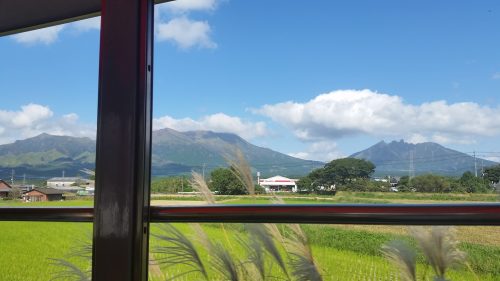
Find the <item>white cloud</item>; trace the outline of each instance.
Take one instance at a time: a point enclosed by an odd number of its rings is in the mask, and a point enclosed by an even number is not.
[[[12,35],[12,37],[16,42],[28,45],[42,44],[49,45],[57,41],[62,31],[67,29],[74,30],[81,32],[85,32],[93,30],[100,30],[100,17],[95,17],[88,19],[82,20],[67,24],[53,26],[36,30],[25,32],[18,34]]]
[[[167,10],[171,12],[179,13],[183,13],[191,11],[210,11],[215,9],[219,1],[215,0],[179,0],[171,2],[163,4],[165,5],[160,5],[161,8]]]
[[[52,117],[53,113],[48,107],[36,104],[29,104],[21,107],[21,111],[12,111],[0,110],[0,124],[5,127],[10,128],[20,128],[33,126],[46,119]]]
[[[499,80],[500,78],[500,72],[497,72],[492,75],[492,79],[497,80]]]
[[[500,163],[500,156],[488,156],[484,157],[481,157],[487,160],[495,162]]]
[[[82,136],[94,138],[96,130],[95,125],[84,124],[78,121],[78,115],[74,113],[67,114],[57,118],[49,107],[37,104],[30,104],[21,106],[20,110],[16,111],[0,110],[0,143],[8,143],[19,139],[23,139],[45,133],[57,135],[65,135],[81,137]]]
[[[495,136],[500,134],[500,119],[494,117],[500,115],[500,107],[494,108],[470,102],[466,102],[449,104],[445,101],[437,101],[415,105],[405,103],[401,97],[378,93],[368,90],[340,90],[320,95],[305,103],[299,103],[290,101],[271,105],[265,105],[259,109],[252,111],[269,117],[293,130],[296,136],[304,140],[320,140],[336,138],[353,135],[390,136],[404,137],[413,141],[422,141],[428,139],[457,143],[470,142],[477,136]]]
[[[340,158],[345,157],[345,155],[339,151],[336,143],[331,141],[320,141],[310,144],[306,151],[294,153],[288,153],[290,156],[302,159],[309,160],[315,160],[327,162]]]
[[[175,18],[165,23],[158,23],[156,27],[156,37],[158,41],[171,41],[181,48],[186,49],[197,46],[204,48],[216,48],[217,46],[210,37],[211,29],[208,23],[203,21],[194,21],[184,17]]]
[[[242,120],[238,117],[229,116],[221,113],[205,116],[197,120],[189,118],[176,119],[169,116],[165,116],[153,119],[153,126],[154,130],[169,128],[180,131],[201,130],[209,130],[217,132],[224,132],[236,134],[246,139],[251,139],[256,137],[263,136],[267,134],[266,126],[264,122],[258,122],[254,123]]]
[[[40,43],[48,45],[54,42],[58,39],[59,33],[64,29],[65,25],[59,25],[36,30],[25,32],[11,36],[14,40],[20,43],[27,44],[31,44],[29,45]]]
[[[71,23],[71,26],[76,30],[82,32],[84,32],[92,30],[100,30],[101,20],[101,16],[97,17],[82,20]]]
[[[406,141],[410,143],[415,144],[427,142],[429,141],[427,137],[417,133],[414,133],[409,136]]]

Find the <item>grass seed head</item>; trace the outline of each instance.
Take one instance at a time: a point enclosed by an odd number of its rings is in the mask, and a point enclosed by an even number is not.
[[[426,259],[436,274],[436,280],[445,280],[446,270],[453,266],[464,262],[466,258],[466,254],[462,251],[458,249],[458,241],[456,238],[456,231],[453,227],[435,226],[430,228],[420,227],[414,227],[410,228],[410,233],[415,239],[422,250]]]
[[[407,243],[400,241],[395,240],[382,247],[382,252],[385,257],[396,265],[400,270],[401,277],[405,281],[417,281],[416,272],[416,255],[414,249],[410,248]]]

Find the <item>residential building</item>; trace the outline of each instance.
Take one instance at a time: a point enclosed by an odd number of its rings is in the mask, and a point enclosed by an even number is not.
[[[77,192],[85,190],[87,188],[93,188],[95,184],[93,180],[90,180],[78,177],[55,177],[47,180],[47,187],[56,189],[68,192]]]
[[[30,202],[47,201],[58,201],[63,199],[63,191],[51,188],[35,188],[34,190],[28,191],[23,194],[23,199],[26,201]]]
[[[0,198],[3,198],[8,197],[9,193],[11,192],[12,188],[8,183],[0,179]]]

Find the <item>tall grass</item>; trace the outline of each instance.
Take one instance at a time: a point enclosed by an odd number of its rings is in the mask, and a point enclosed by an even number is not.
[[[385,269],[381,272],[378,268],[381,243],[391,236],[379,234],[369,234],[345,230],[345,236],[335,236],[343,231],[330,227],[303,227],[296,224],[283,225],[269,224],[244,224],[237,227],[233,225],[212,224],[222,236],[208,235],[205,229],[198,224],[190,224],[194,237],[189,236],[183,231],[170,224],[164,224],[159,227],[159,234],[151,234],[156,239],[151,262],[158,269],[157,276],[165,280],[230,280],[234,281],[261,280],[284,280],[311,281],[330,280],[375,280],[386,278],[397,280],[392,270]],[[458,242],[452,229],[440,227],[432,228],[412,228],[410,231],[428,265],[432,268],[436,281],[447,281],[447,274],[450,268],[465,261],[465,253],[458,249]],[[399,268],[403,280],[416,281],[419,264],[419,257],[409,244],[393,242],[382,247],[382,254]],[[227,158],[233,172],[246,188],[249,195],[255,194],[254,184],[250,168],[241,151],[237,151],[233,158]],[[68,278],[84,281],[88,272],[63,259],[53,259],[53,264],[62,269],[56,277],[61,279]],[[341,266],[341,261],[330,256],[330,261],[319,262],[315,259],[313,249],[340,253],[351,252],[349,271],[335,272],[338,262]],[[203,177],[197,173],[192,173],[191,184],[207,204],[215,204],[215,199]],[[357,246],[359,253],[350,249],[344,251],[339,249],[349,244],[349,240],[366,241]],[[76,255],[83,258],[89,258],[87,254],[90,248],[84,248]],[[373,260],[368,264],[361,264],[359,260],[366,259],[369,255]],[[236,239],[229,239],[228,230],[232,232]],[[276,203],[284,203],[281,198],[275,197]],[[162,267],[173,273],[163,274]],[[329,270],[321,269],[326,263]]]
[[[434,278],[435,281],[449,281],[446,277],[447,271],[453,266],[463,264],[466,258],[466,254],[458,248],[458,241],[456,238],[456,233],[454,229],[450,227],[438,226],[432,227],[413,227],[409,228],[410,233],[414,238],[425,257],[428,265],[433,269],[435,275]],[[416,265],[415,252],[405,243],[398,241],[393,242],[384,246],[382,250],[387,258],[394,263],[400,268],[403,279],[410,281],[416,281]]]

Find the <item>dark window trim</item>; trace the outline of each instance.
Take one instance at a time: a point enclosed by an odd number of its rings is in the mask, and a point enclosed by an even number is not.
[[[154,223],[171,222],[222,222],[245,223],[273,223],[336,224],[367,224],[390,225],[475,225],[496,226],[500,225],[500,203],[482,203],[478,204],[322,204],[300,205],[291,204],[283,205],[223,205],[201,206],[172,206],[164,207],[156,206],[150,207],[149,222]],[[93,222],[94,208],[0,208],[0,221],[44,221],[67,222]]]

